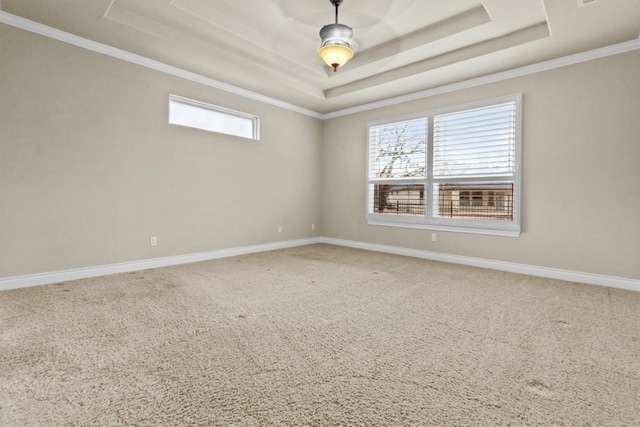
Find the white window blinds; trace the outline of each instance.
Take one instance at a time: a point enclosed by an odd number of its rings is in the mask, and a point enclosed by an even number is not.
[[[433,172],[434,178],[446,177],[511,176],[515,171],[516,123],[516,106],[514,101],[502,104],[436,116],[434,120],[434,133]]]

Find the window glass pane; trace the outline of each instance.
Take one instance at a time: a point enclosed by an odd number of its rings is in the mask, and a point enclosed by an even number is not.
[[[516,114],[514,101],[505,104],[436,116],[434,120],[434,177],[477,176],[503,176],[513,174],[515,167],[515,124]]]
[[[257,139],[257,116],[252,116],[244,113],[236,112],[212,105],[202,103],[177,97],[171,96],[169,104],[169,123],[179,125],[220,133],[253,139]]]
[[[369,178],[377,178],[425,177],[426,173],[426,153],[427,119],[421,119],[380,126],[371,127],[369,133]]]
[[[370,211],[373,213],[379,213],[397,215],[413,215],[424,216],[425,212],[425,185],[417,184],[403,184],[399,185],[391,184],[372,184],[369,188],[369,199],[371,202]]]
[[[466,183],[454,184],[456,183],[434,184],[434,217],[445,218],[459,218],[488,220],[513,221],[514,207],[514,186],[513,182],[491,183],[487,182],[470,184]]]

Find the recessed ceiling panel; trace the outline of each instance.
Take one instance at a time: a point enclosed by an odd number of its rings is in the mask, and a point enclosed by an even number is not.
[[[352,27],[359,50],[351,61],[334,73],[317,55],[320,28],[334,21],[334,10],[329,0],[54,0],[1,0],[1,10],[78,36],[155,60],[216,80],[323,113],[456,82],[631,40],[637,40],[640,29],[638,0],[602,0],[583,5],[577,0],[344,0],[339,9],[339,22]]]

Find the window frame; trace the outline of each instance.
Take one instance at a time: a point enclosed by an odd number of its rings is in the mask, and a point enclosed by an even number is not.
[[[172,94],[169,95],[168,123],[173,126],[184,127],[224,135],[234,136],[247,139],[256,140],[260,140],[260,116],[238,111],[208,103],[184,97]],[[180,104],[185,106],[192,107],[237,119],[243,119],[251,122],[252,135],[250,137],[243,134],[209,129],[197,126],[193,126],[182,123],[173,122],[171,112],[172,103]]]
[[[367,122],[366,133],[366,189],[365,218],[369,225],[422,229],[515,237],[519,236],[522,230],[522,187],[521,183],[522,169],[522,93],[508,96],[474,102],[433,110],[371,121]],[[434,120],[436,116],[480,108],[495,106],[507,103],[515,103],[515,167],[512,175],[500,177],[477,177],[433,178]],[[370,177],[371,157],[371,128],[418,119],[427,119],[426,158],[426,177],[408,178],[383,179]],[[445,218],[434,216],[434,212],[437,208],[437,202],[434,198],[434,187],[440,184],[455,183],[479,184],[513,182],[513,221],[505,221],[482,219]],[[375,184],[424,184],[426,192],[424,216],[400,215],[374,212],[374,198],[370,187]],[[469,204],[473,201],[473,188],[469,193]]]

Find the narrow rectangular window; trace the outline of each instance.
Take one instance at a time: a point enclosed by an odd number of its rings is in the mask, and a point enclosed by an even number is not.
[[[259,117],[251,114],[240,112],[174,95],[170,95],[169,100],[169,123],[203,130],[257,140],[259,139]]]

